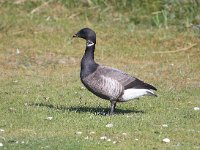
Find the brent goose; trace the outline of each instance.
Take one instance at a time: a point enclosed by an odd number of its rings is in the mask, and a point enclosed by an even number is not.
[[[88,28],[83,28],[72,37],[77,37],[82,38],[86,40],[86,47],[84,55],[81,61],[81,66],[80,77],[82,82],[87,89],[97,96],[103,99],[109,100],[111,102],[111,106],[110,115],[114,113],[117,101],[118,102],[125,102],[129,100],[138,98],[142,96],[147,95],[156,96],[156,95],[153,91],[153,90],[157,90],[155,87],[123,72],[117,69],[101,65],[95,62],[94,58],[94,54],[96,41],[96,33],[92,30]]]

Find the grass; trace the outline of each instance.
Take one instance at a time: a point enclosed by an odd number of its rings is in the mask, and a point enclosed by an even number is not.
[[[62,1],[51,1],[47,3],[40,1],[15,1],[16,3],[5,0],[1,2],[0,17],[0,101],[0,130],[0,141],[3,145],[0,149],[182,149],[199,149],[200,130],[199,126],[200,122],[199,111],[195,111],[193,107],[199,107],[200,88],[199,33],[190,28],[178,25],[181,19],[176,21],[177,25],[169,24],[161,25],[157,22],[159,27],[152,25],[137,25],[127,21],[110,19],[111,12],[99,8],[100,19],[94,18],[91,13],[94,9],[91,5],[89,14],[84,12],[87,7],[80,6],[77,10],[64,6]],[[82,28],[87,26],[93,28],[97,33],[97,47],[95,55],[97,61],[105,65],[116,67],[155,85],[158,89],[159,98],[146,97],[118,105],[116,115],[109,117],[100,114],[109,112],[110,103],[96,97],[83,88],[79,78],[79,64],[85,48],[85,41],[76,39],[72,39],[72,35]],[[192,43],[197,45],[186,51],[163,53],[189,47]],[[168,144],[161,141],[166,137],[172,141]],[[103,136],[107,136],[111,141],[99,139]],[[109,123],[113,123],[112,129],[105,126]],[[47,117],[54,117],[49,121]],[[169,127],[162,127],[165,123]],[[124,13],[120,10],[115,13]],[[83,132],[79,136],[78,132]]]

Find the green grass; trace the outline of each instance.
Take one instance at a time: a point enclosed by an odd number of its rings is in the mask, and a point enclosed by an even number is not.
[[[51,1],[46,4],[42,1],[17,1],[18,3],[3,0],[0,4],[0,97],[0,129],[5,130],[0,132],[0,141],[3,145],[0,149],[115,149],[200,149],[200,124],[199,111],[195,111],[193,107],[200,107],[200,91],[199,32],[180,24],[192,20],[192,16],[189,20],[181,18],[175,22],[167,22],[167,29],[162,20],[158,28],[152,24],[145,24],[142,20],[138,25],[126,20],[129,16],[123,9],[117,7],[113,10],[104,10],[101,5],[92,1],[94,6],[99,6],[97,14],[101,17],[94,18],[92,11],[97,9],[93,6],[89,6],[90,13],[84,11],[89,8],[81,5],[75,10],[72,3],[64,6],[64,1]],[[97,43],[95,57],[98,62],[103,64],[121,69],[154,85],[158,88],[158,98],[146,97],[118,105],[116,115],[112,116],[100,115],[109,111],[110,103],[93,95],[83,88],[79,78],[79,64],[85,48],[85,41],[78,39],[72,39],[72,35],[82,28],[87,26],[94,29],[97,33]],[[112,11],[121,14],[125,13],[124,20],[111,19]],[[185,51],[173,52],[190,46],[192,43],[197,45]],[[100,140],[101,136],[107,136],[112,141]],[[169,138],[171,142],[166,144],[161,141],[165,138]],[[141,15],[151,11],[150,7],[147,11],[141,10]],[[105,126],[109,123],[113,123],[112,129]],[[147,20],[152,20],[154,16],[149,15]],[[54,117],[49,121],[47,117]],[[162,127],[165,123],[169,127]],[[81,135],[75,134],[82,131]],[[199,12],[195,8],[193,12]],[[105,5],[109,7],[110,3]]]

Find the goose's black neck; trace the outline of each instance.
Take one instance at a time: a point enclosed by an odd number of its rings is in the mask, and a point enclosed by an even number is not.
[[[98,65],[95,61],[94,58],[95,45],[93,42],[93,45],[88,45],[88,44],[87,42],[85,52],[83,57],[81,61],[81,74],[80,72],[81,79],[85,78],[86,77],[90,74],[94,72],[97,69]]]

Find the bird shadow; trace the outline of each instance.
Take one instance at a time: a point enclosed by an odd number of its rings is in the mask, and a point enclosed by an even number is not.
[[[61,105],[56,105],[44,103],[31,103],[27,104],[30,106],[41,107],[46,107],[52,109],[64,111],[70,111],[80,113],[85,113],[89,112],[94,114],[97,115],[108,115],[110,110],[110,108],[105,108],[97,106],[97,107],[81,106],[71,106],[69,107]],[[115,113],[116,114],[121,114],[138,113],[146,113],[142,110],[137,110],[133,109],[131,110],[127,110],[116,108]]]

